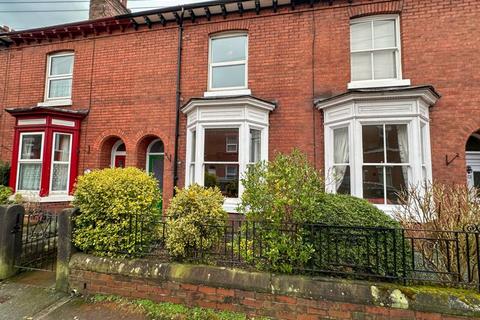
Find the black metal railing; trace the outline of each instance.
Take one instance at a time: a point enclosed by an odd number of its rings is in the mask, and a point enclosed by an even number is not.
[[[207,242],[207,237],[201,236],[196,242],[186,243],[184,259],[189,262],[208,263],[225,266],[231,266],[253,269],[278,270],[277,266],[283,263],[291,267],[290,273],[312,275],[330,275],[344,277],[424,284],[437,283],[449,286],[476,288],[480,291],[480,238],[480,226],[470,226],[460,231],[439,231],[372,227],[340,226],[317,224],[287,224],[277,225],[265,222],[250,222],[239,219],[231,219],[224,222],[211,224],[203,223],[197,224],[213,241]],[[169,235],[168,218],[145,222],[140,216],[130,218],[129,227],[124,230],[125,234],[119,237],[125,242],[112,247],[129,247],[128,251],[105,249],[96,250],[104,254],[122,254],[126,256],[148,257],[163,261],[170,261],[177,258],[172,256],[166,245],[166,241]],[[284,260],[272,258],[272,252],[281,257],[284,252],[277,253],[279,245],[283,240],[285,251],[290,247],[305,249],[309,253],[306,259],[289,259]]]

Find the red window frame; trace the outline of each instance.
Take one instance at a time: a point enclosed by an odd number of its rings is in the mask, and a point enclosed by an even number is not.
[[[11,188],[16,192],[17,188],[17,174],[19,165],[20,137],[22,133],[37,132],[43,132],[44,135],[43,144],[42,167],[41,172],[39,197],[47,197],[50,193],[50,180],[52,165],[52,154],[54,134],[59,133],[71,134],[72,138],[71,147],[70,168],[67,194],[72,195],[74,184],[78,174],[78,166],[81,120],[86,114],[67,114],[60,112],[51,111],[42,113],[36,112],[25,114],[16,114],[12,111],[11,113],[16,117],[16,121],[12,154],[10,181]],[[45,119],[44,124],[32,124],[27,121],[38,120]],[[61,124],[57,123],[65,121],[74,124],[70,126],[65,123]]]

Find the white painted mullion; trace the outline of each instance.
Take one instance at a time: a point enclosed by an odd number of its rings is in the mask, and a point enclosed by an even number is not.
[[[196,140],[196,154],[194,174],[195,174],[194,181],[198,184],[204,186],[204,161],[205,130],[204,126],[200,125],[197,125]]]
[[[352,121],[352,128],[351,139],[353,143],[353,158],[354,160],[353,167],[351,170],[353,176],[354,184],[354,190],[353,195],[358,197],[363,198],[363,143],[362,124],[354,118]]]
[[[246,172],[247,166],[249,159],[249,127],[246,122],[242,122],[239,128],[239,144],[238,161],[239,169],[238,196],[240,197],[244,191],[244,187],[240,181],[242,175]],[[248,110],[244,110],[245,114]]]

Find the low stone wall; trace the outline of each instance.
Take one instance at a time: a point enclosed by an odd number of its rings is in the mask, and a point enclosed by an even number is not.
[[[208,266],[159,263],[147,260],[128,260],[96,257],[83,254],[74,254],[71,259],[69,280],[70,288],[84,294],[104,293],[136,298],[145,298],[160,302],[170,302],[203,307],[243,312],[253,316],[260,315],[283,319],[464,319],[480,318],[480,295],[470,291],[424,287],[404,287],[396,285],[334,279],[279,275]]]

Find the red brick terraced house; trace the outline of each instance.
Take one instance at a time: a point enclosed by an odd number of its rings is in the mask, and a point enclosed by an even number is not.
[[[114,10],[114,15],[76,23],[0,34],[0,159],[12,163],[10,185],[15,191],[51,205],[62,205],[71,200],[76,176],[97,168],[135,166],[153,173],[159,182],[165,202],[172,197],[174,186],[182,187],[195,182],[204,185],[218,185],[226,197],[225,208],[233,213],[243,191],[239,178],[249,164],[298,148],[305,153],[318,170],[325,172],[328,190],[365,198],[387,211],[398,203],[397,191],[407,186],[432,179],[450,183],[480,184],[480,2],[473,0],[218,0],[133,13]]]

